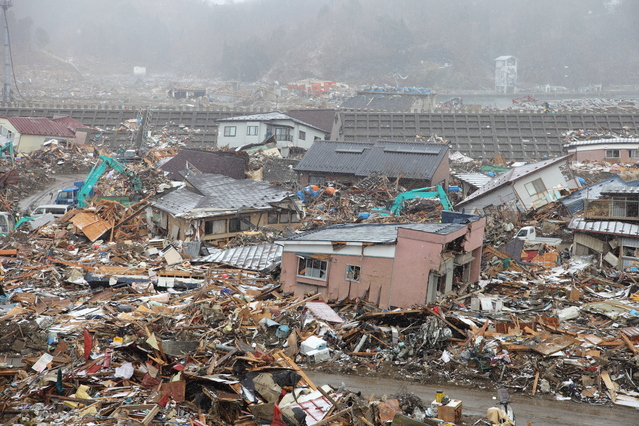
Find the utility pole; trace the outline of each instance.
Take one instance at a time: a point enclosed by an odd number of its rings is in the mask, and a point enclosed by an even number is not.
[[[4,14],[4,44],[5,62],[4,77],[5,77],[3,89],[3,96],[2,100],[6,103],[11,102],[12,98],[11,93],[11,61],[9,37],[9,32],[7,15],[7,11],[12,5],[12,0],[1,0],[2,2],[0,5],[2,7]]]

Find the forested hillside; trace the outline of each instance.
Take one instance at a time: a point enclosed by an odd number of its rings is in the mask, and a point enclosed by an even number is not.
[[[133,66],[146,66],[149,72],[168,72],[229,80],[286,82],[310,77],[360,83],[394,84],[454,89],[479,89],[493,86],[494,59],[504,54],[519,58],[519,80],[522,87],[549,84],[575,88],[591,84],[638,84],[639,54],[639,2],[628,0],[539,0],[532,2],[496,0],[257,0],[216,5],[200,0],[21,0],[15,2],[8,15],[16,66],[26,66],[43,51],[74,62],[78,67],[106,73],[130,72]]]

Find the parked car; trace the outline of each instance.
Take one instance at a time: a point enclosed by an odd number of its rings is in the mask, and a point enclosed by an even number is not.
[[[60,218],[74,207],[71,205],[61,205],[53,204],[51,205],[41,205],[35,208],[30,215],[31,217],[36,218],[42,216],[46,214],[53,214],[56,220]]]

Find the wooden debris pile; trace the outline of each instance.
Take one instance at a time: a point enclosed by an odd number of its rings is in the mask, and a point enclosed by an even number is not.
[[[83,290],[63,285],[54,297],[45,286],[33,287],[6,285],[12,307],[3,317],[7,332],[0,341],[0,347],[8,353],[19,351],[22,355],[6,355],[0,367],[3,419],[7,424],[41,421],[44,412],[48,421],[76,424],[81,422],[151,424],[155,422],[202,424],[269,424],[279,418],[292,425],[337,423],[346,424],[382,425],[388,419],[376,407],[385,401],[366,399],[345,390],[315,385],[296,363],[297,337],[301,335],[302,308],[310,299],[298,301],[281,297],[270,288],[240,292],[241,283],[222,271],[213,274],[209,271],[202,287],[181,293],[157,292],[154,287],[135,282],[123,287],[109,285],[97,291]],[[403,413],[396,403],[395,413]]]

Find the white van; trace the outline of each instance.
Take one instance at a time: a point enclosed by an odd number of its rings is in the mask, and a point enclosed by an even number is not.
[[[36,218],[42,216],[46,214],[52,214],[57,220],[61,217],[74,207],[70,205],[59,205],[53,204],[51,205],[41,205],[34,209],[30,215],[31,217]]]

